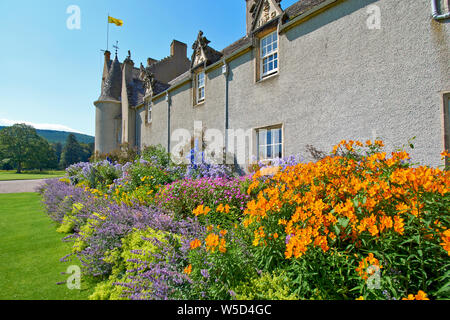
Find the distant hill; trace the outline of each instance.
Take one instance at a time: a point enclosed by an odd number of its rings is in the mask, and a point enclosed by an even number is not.
[[[70,133],[70,132],[61,131],[36,129],[37,134],[52,143],[56,143],[61,142],[59,143],[65,144],[67,138]],[[95,137],[88,135],[77,133],[73,133],[75,136],[78,142],[87,144],[96,142],[95,141]],[[0,126],[0,130],[6,127],[4,126]]]

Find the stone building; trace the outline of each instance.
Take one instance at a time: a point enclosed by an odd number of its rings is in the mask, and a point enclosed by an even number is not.
[[[440,154],[445,148],[450,149],[449,101],[450,97],[450,27],[449,0],[301,0],[283,10],[280,0],[246,0],[246,34],[241,38],[219,52],[200,31],[193,45],[192,57],[187,59],[187,45],[175,40],[171,44],[169,57],[159,61],[149,58],[145,66],[135,67],[130,54],[121,64],[116,56],[112,61],[110,52],[105,52],[101,97],[96,102],[96,150],[102,153],[110,152],[125,141],[140,148],[150,145],[160,144],[173,151],[180,142],[180,129],[190,132],[195,138],[208,130],[222,134],[222,144],[228,152],[236,152],[240,148],[246,152],[245,162],[295,155],[300,155],[308,161],[307,145],[326,151],[343,139],[362,140],[382,138],[390,150],[403,146],[414,136],[413,160],[436,167],[443,164]],[[243,147],[233,135],[240,130],[248,136]]]

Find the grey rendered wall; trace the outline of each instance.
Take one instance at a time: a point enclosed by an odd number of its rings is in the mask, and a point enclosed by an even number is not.
[[[98,102],[96,105],[96,122],[95,145],[95,150],[101,153],[108,153],[118,148],[118,138],[116,124],[117,121],[115,119],[121,115],[121,106],[120,102]]]
[[[223,131],[224,127],[224,114],[225,92],[225,81],[224,77],[221,73],[221,68],[212,71],[206,74],[205,103],[194,106],[194,99],[193,95],[192,84],[188,83],[170,93],[172,105],[171,110],[171,133],[178,129],[187,129],[193,136],[194,124],[195,121],[201,121],[204,129],[218,129]]]
[[[168,133],[167,125],[168,111],[167,104],[164,97],[154,101],[152,108],[152,120],[151,124],[146,124],[145,117],[146,111],[144,107],[139,109],[142,123],[141,128],[141,148],[152,145],[156,145],[160,144],[165,147],[167,147],[167,131]]]
[[[442,165],[440,153],[443,149],[441,91],[450,90],[450,23],[435,22],[430,16],[430,0],[401,1],[383,0],[379,1],[361,0],[348,0],[290,30],[280,38],[280,71],[278,76],[255,84],[253,53],[246,54],[230,63],[232,79],[230,83],[230,124],[232,128],[250,128],[283,123],[285,136],[285,155],[299,154],[308,160],[305,145],[311,144],[325,151],[331,150],[331,146],[343,139],[356,139],[363,140],[381,137],[390,149],[404,145],[412,136],[417,136],[412,154],[415,161],[434,166]],[[375,3],[381,10],[381,30],[368,30],[366,23],[368,16],[366,7]]]

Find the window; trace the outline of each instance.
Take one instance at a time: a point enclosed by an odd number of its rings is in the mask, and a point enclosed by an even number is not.
[[[282,130],[281,126],[276,128],[258,129],[257,132],[257,148],[258,160],[269,160],[278,158],[282,158],[283,151],[282,150],[283,143],[282,142]]]
[[[196,91],[197,89],[196,98],[196,103],[198,104],[204,101],[205,99],[205,73],[203,72],[201,72],[197,74],[196,79]]]
[[[278,38],[277,31],[276,31],[261,39],[260,46],[261,75],[261,78],[265,77],[278,71]]]
[[[150,123],[152,122],[152,104],[150,100],[147,107],[147,123],[151,124]]]

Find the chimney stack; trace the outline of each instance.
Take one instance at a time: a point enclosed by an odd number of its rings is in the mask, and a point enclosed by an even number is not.
[[[186,44],[176,40],[173,40],[170,47],[170,54],[171,56],[175,56],[186,57],[187,55],[187,46]]]

